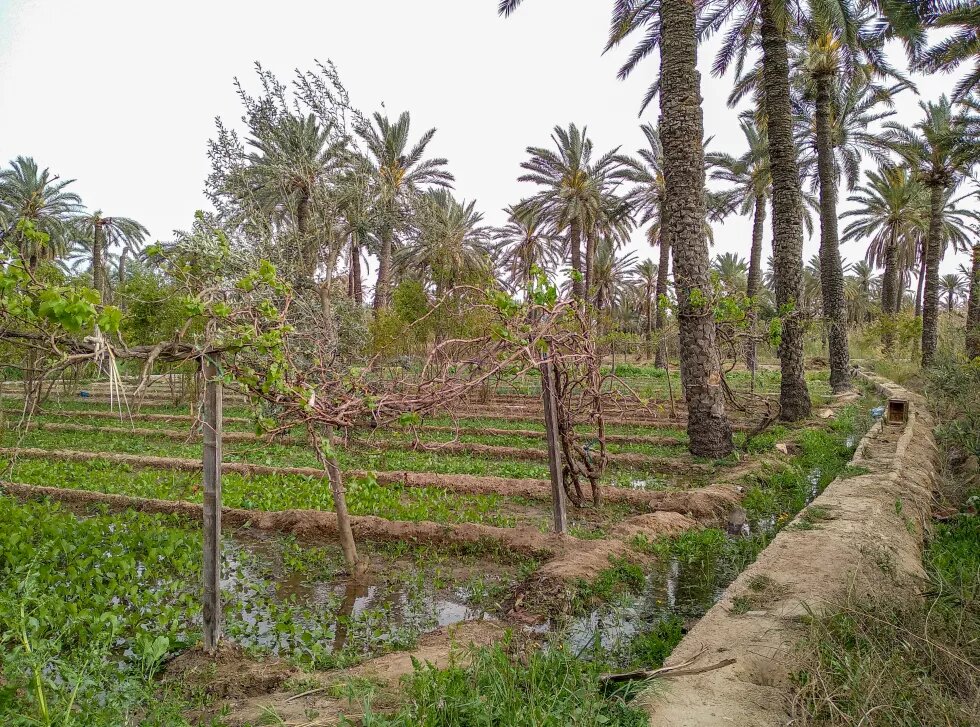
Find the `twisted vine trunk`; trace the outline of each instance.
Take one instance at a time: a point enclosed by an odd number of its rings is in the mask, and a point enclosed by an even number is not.
[[[924,287],[922,338],[922,367],[930,364],[934,357],[938,340],[939,290],[939,270],[942,250],[941,245],[941,229],[945,190],[941,184],[934,184],[929,187],[930,191],[930,217],[926,243]]]
[[[746,296],[753,301],[747,313],[748,330],[751,336],[746,343],[745,350],[745,358],[746,366],[749,370],[753,370],[757,364],[756,342],[754,338],[758,314],[758,309],[755,299],[761,286],[761,264],[764,226],[766,211],[766,201],[764,197],[756,197],[754,207],[752,239],[746,288]]]
[[[776,278],[775,293],[776,305],[782,320],[779,354],[781,370],[780,396],[781,418],[787,421],[798,421],[810,415],[811,404],[804,376],[804,328],[800,306],[801,300],[803,265],[802,255],[803,231],[802,225],[803,203],[795,143],[793,137],[793,119],[790,98],[789,65],[786,33],[776,24],[775,0],[761,0],[761,36],[763,52],[763,82],[769,142],[768,146],[772,179],[774,256]]]
[[[700,92],[700,76],[697,70],[696,10],[690,0],[662,0],[660,8],[662,31],[661,94],[661,137],[663,141],[666,189],[661,230],[662,240],[674,252],[675,288],[678,301],[681,373],[689,413],[688,428],[691,454],[722,458],[733,450],[732,430],[726,416],[719,357],[715,339],[715,324],[711,313],[708,246],[704,231],[705,210],[704,187],[703,123]]]
[[[839,392],[848,389],[850,384],[846,310],[843,268],[839,247],[837,204],[837,189],[831,117],[831,97],[833,78],[831,74],[821,74],[817,77],[816,120],[816,139],[818,163],[821,241],[819,250],[823,313],[828,329],[830,380],[832,391]]]
[[[967,356],[972,359],[980,356],[980,243],[975,243],[972,248],[972,261],[967,308],[966,333],[966,348]]]
[[[885,261],[882,281],[881,302],[883,318],[882,335],[882,343],[884,352],[888,353],[892,350],[894,339],[895,315],[898,311],[899,299],[898,242],[897,238],[898,228],[894,227],[886,244]]]
[[[666,368],[667,343],[664,331],[666,324],[666,312],[661,302],[667,293],[670,259],[670,247],[665,237],[661,225],[660,252],[659,263],[656,287],[656,307],[655,330],[658,334],[659,339],[656,352],[655,366],[659,368]]]

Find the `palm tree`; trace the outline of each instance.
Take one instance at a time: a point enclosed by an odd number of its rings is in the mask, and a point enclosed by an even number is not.
[[[455,177],[444,168],[448,162],[444,158],[424,159],[426,149],[437,129],[430,129],[422,135],[421,139],[409,148],[410,126],[410,114],[406,111],[393,123],[379,112],[373,115],[374,124],[366,123],[357,128],[358,135],[365,141],[380,188],[378,204],[380,244],[378,274],[374,299],[374,309],[386,308],[390,300],[392,257],[394,234],[401,221],[410,200],[427,186],[451,188]]]
[[[659,92],[661,116],[659,136],[663,151],[664,192],[660,223],[662,245],[666,244],[674,256],[674,281],[679,313],[681,371],[689,413],[688,429],[691,453],[709,456],[723,456],[733,450],[731,427],[726,417],[724,397],[720,387],[719,362],[714,321],[707,311],[710,286],[708,242],[704,229],[706,217],[703,118],[700,103],[700,77],[697,71],[697,10],[695,4],[684,0],[660,0],[660,2],[616,3],[608,47],[615,45],[634,32],[643,29],[643,38],[619,73],[627,76],[650,51],[659,48],[661,60],[660,79],[644,98],[644,106]]]
[[[638,263],[634,271],[641,292],[640,298],[645,322],[644,329],[644,335],[646,343],[646,357],[648,361],[652,356],[652,347],[654,311],[657,307],[655,297],[659,276],[659,265],[648,259]]]
[[[862,260],[850,266],[851,273],[845,280],[845,292],[851,321],[855,323],[862,323],[870,321],[873,317],[871,311],[876,290],[879,285],[879,279],[874,274],[874,270],[867,262]]]
[[[898,310],[902,287],[900,283],[903,270],[911,269],[915,264],[918,242],[917,230],[921,220],[925,190],[917,178],[911,175],[907,167],[888,164],[865,172],[866,180],[848,200],[858,206],[841,214],[841,218],[855,218],[844,229],[842,237],[843,242],[870,238],[866,259],[884,269],[881,304],[884,321],[882,339],[884,351],[890,351],[893,341],[893,333],[890,319]]]
[[[0,170],[0,239],[11,244],[25,262],[29,270],[33,272],[42,260],[55,259],[66,252],[74,231],[74,221],[83,209],[80,196],[64,189],[75,180],[62,180],[47,169],[41,170],[33,158],[19,156],[10,163],[10,167]]]
[[[954,273],[944,275],[940,277],[939,286],[940,295],[946,297],[947,312],[952,312],[955,303],[957,299],[964,295],[967,290],[966,280],[963,276]]]
[[[106,269],[106,255],[109,250],[117,245],[121,245],[124,251],[137,249],[149,234],[147,229],[134,219],[116,216],[103,216],[101,209],[77,219],[77,229],[91,251],[91,268],[94,288],[99,292],[102,299],[106,299],[108,284]]]
[[[324,220],[329,207],[327,186],[329,181],[343,169],[346,151],[345,144],[331,124],[321,124],[314,115],[305,116],[286,114],[277,118],[275,122],[258,127],[247,141],[252,150],[246,157],[245,178],[247,193],[258,210],[274,221],[291,225],[295,233],[295,245],[289,254],[303,283],[313,280],[324,244],[321,233],[327,224]]]
[[[728,295],[735,295],[746,291],[748,267],[746,261],[735,253],[728,253],[718,254],[713,261],[711,267]]]
[[[976,243],[972,246],[971,261],[971,266],[968,277],[969,281],[966,327],[966,354],[971,360],[980,356],[980,243]],[[980,234],[980,225],[974,228],[975,234]]]
[[[428,190],[421,199],[416,237],[406,246],[396,251],[393,257],[394,266],[401,271],[424,271],[434,284],[436,297],[441,298],[446,291],[463,282],[473,281],[490,273],[491,229],[481,225],[483,214],[475,210],[475,201],[458,201],[445,187]]]
[[[532,204],[520,204],[507,207],[508,223],[495,232],[496,245],[495,250],[497,264],[506,270],[507,281],[512,290],[529,292],[536,268],[548,273],[552,272],[564,257],[563,244],[554,233],[541,209]]]
[[[973,61],[973,68],[958,82],[953,95],[955,100],[963,99],[980,86],[980,5],[974,2],[954,2],[932,3],[936,12],[928,13],[924,21],[936,28],[953,30],[953,34],[926,50],[918,65],[927,72],[952,71],[962,63]]]
[[[733,63],[740,75],[747,52],[754,47],[761,47],[762,55],[759,89],[761,102],[760,117],[764,120],[767,132],[773,202],[772,213],[774,255],[776,268],[775,301],[782,320],[779,352],[781,367],[780,403],[782,419],[795,422],[810,415],[811,404],[804,376],[804,328],[801,314],[796,308],[800,302],[803,268],[802,261],[804,201],[799,164],[793,130],[794,121],[790,77],[789,40],[799,19],[797,10],[784,0],[715,0],[699,25],[702,37],[720,29],[734,17],[735,21],[726,34],[713,66],[715,75],[723,75]]]
[[[767,201],[771,193],[771,176],[769,170],[769,155],[765,132],[759,129],[750,116],[741,118],[741,130],[748,144],[748,150],[739,157],[719,153],[708,154],[707,159],[712,171],[712,178],[736,185],[723,193],[733,206],[737,205],[741,214],[752,214],[753,222],[748,271],[745,292],[751,302],[758,296],[761,280],[761,269],[763,238]],[[745,347],[746,366],[752,370],[755,366],[755,338],[750,338]],[[758,307],[752,302],[746,316],[750,331],[754,331]]]
[[[342,231],[347,240],[348,272],[348,295],[357,305],[363,305],[363,278],[361,270],[361,260],[364,250],[373,244],[378,225],[377,212],[377,187],[369,164],[366,159],[357,158],[347,170],[337,180],[335,194],[337,212],[340,217]]]
[[[934,355],[938,339],[939,267],[942,254],[941,240],[944,203],[949,192],[957,186],[980,156],[980,150],[975,143],[971,130],[978,121],[968,110],[956,112],[951,101],[944,95],[936,102],[919,102],[926,117],[912,127],[887,121],[885,143],[911,167],[928,189],[930,196],[929,227],[925,242],[925,263],[922,344],[922,364],[928,366]]]
[[[655,294],[656,308],[655,330],[661,334],[666,324],[666,312],[662,304],[666,296],[669,279],[670,249],[661,236],[661,222],[665,188],[663,166],[663,151],[657,127],[647,123],[640,127],[648,145],[636,152],[636,157],[621,157],[618,178],[631,182],[634,186],[627,198],[632,207],[640,213],[639,225],[648,225],[647,239],[651,246],[659,246],[658,274]],[[660,344],[657,349],[655,365],[661,368],[665,367],[666,347]]]
[[[587,128],[570,124],[567,129],[556,126],[551,137],[557,151],[540,147],[529,147],[525,149],[531,158],[520,165],[529,173],[521,175],[518,180],[539,184],[543,189],[523,204],[534,205],[546,215],[556,230],[566,234],[571,258],[573,295],[583,299],[589,282],[586,275],[592,267],[587,255],[593,248],[596,228],[605,212],[608,201],[605,197],[609,180],[606,173],[615,165],[617,149],[592,162],[593,145],[587,134]],[[586,264],[583,265],[582,237],[586,237]]]
[[[632,283],[637,262],[635,254],[631,253],[621,257],[616,255],[617,246],[613,238],[605,237],[597,244],[593,288],[595,295],[595,306],[597,311],[607,310],[613,313],[624,303],[632,289]]]

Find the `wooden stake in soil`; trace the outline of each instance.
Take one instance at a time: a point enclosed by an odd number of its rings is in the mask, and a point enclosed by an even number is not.
[[[553,364],[550,357],[550,345],[547,356],[540,365],[546,434],[554,516],[554,531],[560,534],[567,534],[567,517],[565,497],[562,475],[562,458],[559,440],[557,417],[557,404],[555,396]]]
[[[203,634],[204,648],[207,653],[214,654],[220,637],[221,620],[220,579],[221,535],[221,470],[222,388],[216,363],[209,357],[203,357],[202,363],[205,385],[203,433],[203,476],[204,484],[203,517],[204,530],[203,539],[203,575],[204,579],[203,596]]]

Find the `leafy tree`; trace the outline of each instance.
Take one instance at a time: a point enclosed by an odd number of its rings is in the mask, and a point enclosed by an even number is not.
[[[922,341],[922,365],[930,363],[935,353],[938,336],[939,268],[942,253],[942,228],[944,204],[950,191],[957,187],[980,156],[973,132],[977,124],[977,117],[968,110],[957,111],[948,97],[944,95],[936,102],[919,102],[925,118],[911,127],[895,122],[886,122],[885,144],[905,161],[929,190],[930,200],[928,231],[925,240],[925,262]]]
[[[63,180],[46,168],[41,170],[33,158],[17,156],[6,169],[0,170],[0,239],[17,251],[31,272],[35,271],[42,260],[52,260],[64,254],[72,240],[75,220],[82,210],[82,202],[78,195],[65,189],[75,180]]]
[[[378,252],[379,265],[374,300],[375,309],[387,307],[390,299],[392,257],[395,232],[403,225],[413,202],[422,191],[428,186],[451,188],[454,177],[444,168],[448,162],[442,158],[425,159],[425,151],[435,134],[436,128],[427,130],[415,144],[410,146],[410,133],[411,121],[409,112],[404,111],[395,122],[380,113],[374,113],[373,123],[363,123],[357,127],[357,133],[365,142],[372,162],[379,189],[378,207],[380,248]]]

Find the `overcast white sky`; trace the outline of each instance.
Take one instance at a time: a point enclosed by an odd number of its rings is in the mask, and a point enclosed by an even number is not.
[[[554,124],[586,124],[599,152],[618,145],[629,152],[643,143],[638,124],[656,120],[654,104],[641,119],[637,117],[641,95],[658,69],[652,58],[626,83],[614,77],[627,49],[601,56],[613,0],[529,0],[507,20],[496,16],[497,0],[375,0],[368,2],[277,0],[177,0],[153,4],[128,0],[0,0],[0,165],[18,154],[32,156],[64,178],[77,178],[74,188],[90,208],[142,220],[155,239],[167,239],[173,229],[189,227],[194,210],[207,206],[201,189],[208,170],[206,142],[213,132],[215,116],[236,122],[241,113],[231,80],[252,81],[254,60],[285,78],[296,68],[311,69],[314,59],[335,61],[355,105],[368,114],[382,107],[392,117],[407,108],[412,115],[414,137],[431,126],[439,128],[429,152],[449,159],[459,196],[477,200],[489,223],[503,223],[502,207],[530,193],[532,186],[516,182],[527,145],[547,145]],[[734,111],[724,104],[732,81],[709,76],[715,42],[701,50],[706,135],[715,137],[711,149],[742,153],[744,144]],[[731,217],[715,230],[715,252],[733,251],[748,257],[750,221]],[[934,98],[953,88],[954,76],[915,77],[923,98]],[[917,98],[908,92],[898,101],[899,118],[910,124],[918,118]],[[852,262],[863,255],[863,246],[854,243],[845,247],[844,257]],[[633,247],[641,259],[653,256],[638,233]],[[805,257],[817,253],[818,237],[806,240]],[[946,259],[944,272],[966,259]],[[892,58],[904,66],[900,52]]]

